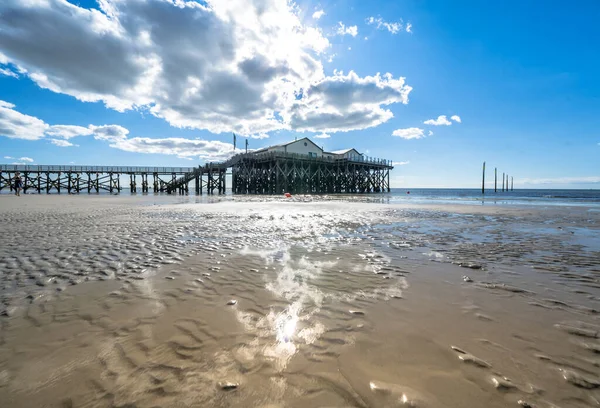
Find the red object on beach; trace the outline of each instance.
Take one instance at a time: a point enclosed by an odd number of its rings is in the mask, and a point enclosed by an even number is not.
[[[289,193],[285,193],[285,195],[284,193],[285,197],[290,198],[293,196]]]

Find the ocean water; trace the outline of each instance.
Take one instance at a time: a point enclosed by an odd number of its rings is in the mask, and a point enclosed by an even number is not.
[[[600,189],[579,190],[569,189],[565,190],[553,189],[517,189],[513,191],[495,192],[491,190],[482,195],[481,189],[427,189],[393,188],[389,196],[389,203],[405,202],[442,203],[454,202],[459,203],[505,204],[524,205],[573,205],[600,206]]]
[[[392,188],[390,193],[358,194],[349,195],[345,194],[337,195],[297,195],[297,197],[309,198],[316,201],[327,200],[341,200],[379,202],[387,204],[401,203],[426,204],[438,204],[451,203],[505,205],[540,205],[577,206],[600,207],[600,189],[588,189],[584,190],[568,189],[515,189],[514,191],[496,192],[489,190],[482,196],[481,189],[445,188]],[[232,199],[231,189],[227,190],[225,196],[203,194],[201,198],[194,198],[195,193],[190,186],[189,199],[184,196],[171,196],[165,193],[131,193],[128,188],[123,188],[121,195],[157,197],[162,196],[179,197],[176,202],[210,202]],[[235,195],[236,199],[253,201],[257,200],[261,201],[280,197],[278,196],[243,195]],[[98,193],[92,193],[82,192],[81,195],[108,195],[110,192],[102,191]],[[3,189],[0,194],[14,194],[7,189]],[[30,190],[27,195],[37,193]],[[53,189],[50,194],[58,194]],[[60,194],[67,195],[65,191]]]

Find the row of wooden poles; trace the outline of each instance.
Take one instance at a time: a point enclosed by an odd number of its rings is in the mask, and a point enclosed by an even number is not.
[[[502,192],[509,191],[513,191],[514,185],[514,181],[512,176],[510,176],[510,188],[509,185],[509,175],[502,172]],[[482,194],[485,194],[485,180],[486,162],[483,162],[482,190]],[[494,187],[494,192],[498,192],[498,185],[497,174],[498,176],[497,168],[494,168],[494,174],[495,178]]]

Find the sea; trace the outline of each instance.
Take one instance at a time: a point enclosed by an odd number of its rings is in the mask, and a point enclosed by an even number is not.
[[[483,195],[481,189],[427,188],[391,188],[389,203],[445,203],[449,202],[471,204],[477,203],[486,204],[539,205],[568,205],[600,206],[600,189],[588,189],[584,190],[574,189],[519,189],[512,191],[487,191]]]
[[[508,205],[577,206],[600,207],[600,189],[516,189],[512,191],[496,192],[489,190],[482,194],[481,189],[457,188],[392,188],[390,193],[372,194],[313,195],[315,200],[342,200],[347,199],[351,201],[357,200],[390,204],[400,203],[405,204],[445,204],[450,203],[457,204]],[[194,200],[191,202],[212,202],[218,195],[208,196],[205,192],[203,198]],[[120,195],[143,195],[140,193],[130,193],[129,188],[123,188]],[[232,194],[229,188],[224,197],[225,201],[231,198]],[[167,196],[167,193],[149,193],[148,196]],[[2,189],[1,195],[12,194],[8,189]],[[96,193],[89,194],[83,191],[80,195],[97,195]],[[194,197],[193,189],[190,188],[189,196]],[[111,194],[103,191],[99,195],[106,195]],[[38,194],[31,190],[26,194]],[[256,199],[262,196],[247,196]],[[57,194],[55,190],[49,194]]]

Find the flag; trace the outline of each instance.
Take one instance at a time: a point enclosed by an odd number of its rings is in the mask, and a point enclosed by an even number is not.
[[[236,148],[236,136],[234,132],[233,135],[233,140],[234,152]]]
[[[245,142],[246,148],[246,154],[248,150],[248,140],[247,138]]]

